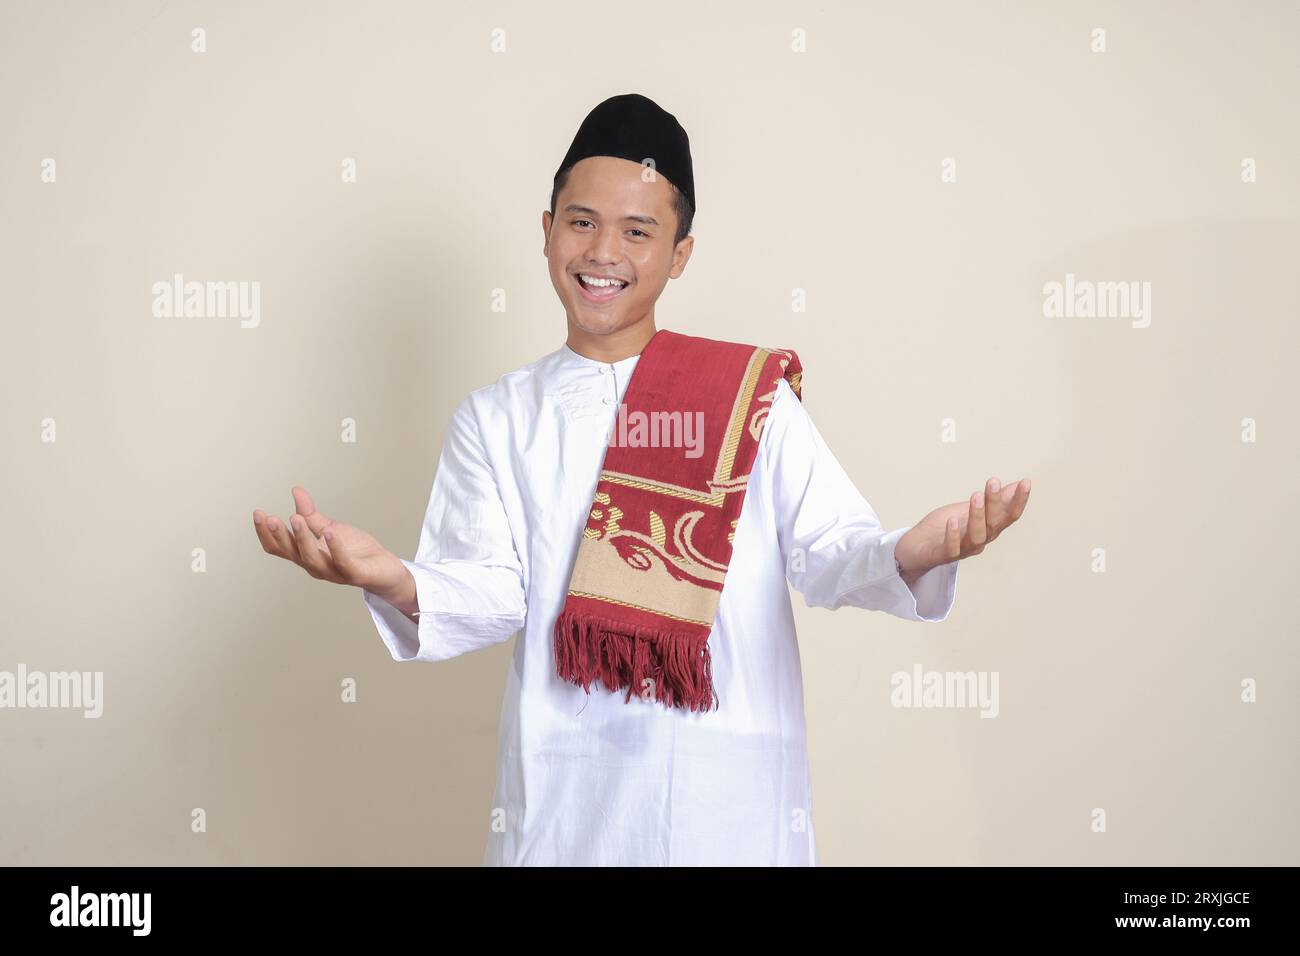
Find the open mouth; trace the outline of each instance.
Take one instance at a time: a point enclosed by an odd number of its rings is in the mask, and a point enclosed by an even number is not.
[[[631,284],[624,280],[597,276],[579,273],[573,276],[584,298],[591,302],[602,303],[615,299]]]

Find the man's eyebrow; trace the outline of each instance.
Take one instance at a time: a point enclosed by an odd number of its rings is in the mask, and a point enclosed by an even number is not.
[[[576,204],[568,204],[563,211],[567,213],[575,213],[590,216],[594,218],[599,218],[599,214],[594,209]],[[632,221],[654,226],[659,226],[659,222],[654,217],[635,215],[628,215],[623,217],[624,221]]]

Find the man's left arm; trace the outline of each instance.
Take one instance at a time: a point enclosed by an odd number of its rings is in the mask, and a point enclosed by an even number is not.
[[[886,531],[872,508],[837,461],[788,383],[781,381],[765,428],[763,465],[773,484],[773,500],[787,578],[809,605],[834,609],[845,605],[885,611],[904,619],[933,622],[945,620],[953,606],[959,559],[976,554],[1022,512],[1028,493],[1027,480],[988,496],[1006,504],[996,515],[971,501],[936,509],[916,524]]]

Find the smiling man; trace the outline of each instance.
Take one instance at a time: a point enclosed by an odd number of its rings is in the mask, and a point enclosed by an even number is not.
[[[414,560],[400,559],[365,532],[319,513],[307,491],[296,486],[290,525],[254,510],[255,529],[265,551],[300,564],[314,578],[360,587],[383,643],[397,661],[442,661],[519,636],[505,680],[494,799],[483,819],[489,865],[816,865],[799,652],[788,584],[811,606],[874,608],[913,621],[942,621],[952,608],[958,560],[979,553],[1025,510],[1029,480],[1001,486],[995,478],[965,500],[937,508],[912,526],[887,531],[831,453],[801,403],[802,365],[794,351],[712,340],[656,329],[655,305],[668,280],[681,277],[693,250],[694,183],[688,136],[674,117],[643,96],[628,93],[602,102],[586,117],[554,178],[551,208],[543,213],[544,253],[568,322],[565,345],[464,398],[451,417]],[[701,422],[699,440],[637,441],[617,425],[620,409],[652,420]]]

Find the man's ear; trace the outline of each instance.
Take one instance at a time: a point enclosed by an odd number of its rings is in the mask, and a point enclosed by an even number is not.
[[[680,276],[684,270],[693,250],[694,236],[687,236],[674,248],[673,263],[669,276],[674,279]]]
[[[549,248],[549,234],[553,217],[549,210],[544,210],[542,216],[542,222],[544,237],[543,255],[549,257],[548,246]]]

